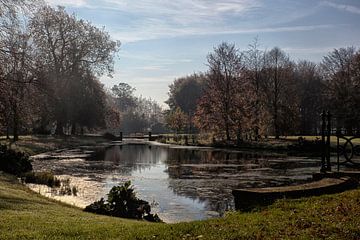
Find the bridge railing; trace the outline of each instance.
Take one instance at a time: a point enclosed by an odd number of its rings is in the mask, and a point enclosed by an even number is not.
[[[335,134],[337,142],[336,146],[337,158],[337,170],[339,171],[341,165],[350,165],[353,167],[360,168],[360,129],[357,125],[349,127],[349,125],[345,128],[343,123],[347,121],[344,116],[338,116],[333,117],[328,110],[328,112],[323,111],[321,115],[321,143],[322,148],[321,167],[321,172],[331,171],[330,154],[331,147],[330,146],[330,137]]]

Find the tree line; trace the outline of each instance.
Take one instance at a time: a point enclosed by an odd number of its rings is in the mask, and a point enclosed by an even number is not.
[[[81,132],[85,129],[114,126],[118,125],[120,118],[119,110],[112,104],[112,98],[99,81],[99,77],[113,72],[114,58],[120,46],[120,42],[112,40],[109,34],[102,28],[95,27],[89,22],[78,18],[74,15],[67,13],[63,7],[53,8],[40,1],[23,0],[19,1],[0,0],[0,125],[8,137],[11,132],[14,136],[14,140],[18,139],[19,133],[47,133],[53,129],[59,134]]]
[[[282,135],[318,135],[320,130],[320,115],[324,108],[332,112],[334,127],[345,130],[349,134],[353,134],[355,129],[359,129],[360,117],[360,51],[353,47],[335,49],[324,57],[319,64],[304,60],[295,62],[284,51],[277,47],[267,50],[261,50],[256,39],[246,50],[239,50],[234,44],[224,42],[214,48],[213,52],[209,53],[207,57],[207,64],[208,68],[206,72],[194,74],[176,79],[170,86],[168,104],[170,108],[168,115],[168,123],[174,130],[192,132],[200,131],[213,133],[218,137],[225,140],[240,139],[246,138],[256,140],[263,136],[274,135],[277,139]]]
[[[164,114],[162,107],[154,100],[150,98],[146,98],[141,96],[138,97],[134,95],[135,88],[126,83],[121,82],[111,88],[111,95],[113,99],[114,104],[116,108],[120,113],[120,124],[116,130],[121,132],[125,134],[138,133],[144,133],[150,131],[154,133],[162,133],[167,131],[164,121]]]
[[[261,136],[273,135],[277,138],[281,135],[299,134],[304,135],[318,134],[320,127],[320,114],[323,109],[329,109],[334,117],[334,127],[345,129],[350,134],[359,127],[360,113],[360,51],[353,47],[336,49],[324,56],[322,62],[317,64],[309,61],[294,61],[282,50],[276,47],[269,50],[261,50],[256,39],[246,50],[240,50],[233,44],[224,42],[217,46],[207,56],[207,71],[175,79],[170,86],[168,104],[170,109],[164,112],[155,100],[134,96],[134,88],[124,82],[107,89],[99,81],[100,76],[113,74],[114,59],[120,47],[120,42],[113,40],[104,28],[95,27],[91,23],[66,12],[63,7],[53,8],[45,4],[40,0],[0,0],[0,132],[8,135],[13,134],[15,141],[20,133],[38,133],[73,134],[96,129],[107,129],[126,132],[141,132],[148,131],[163,132],[168,130],[165,125],[177,132],[210,132],[225,140],[244,138],[257,139]]]

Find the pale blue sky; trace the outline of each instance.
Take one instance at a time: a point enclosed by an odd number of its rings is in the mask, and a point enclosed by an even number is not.
[[[108,87],[121,82],[126,82],[137,89],[136,94],[155,99],[162,104],[167,98],[168,86],[176,78],[196,72],[206,70],[206,55],[217,45],[223,41],[234,43],[241,49],[245,49],[257,36],[262,49],[268,49],[277,46],[286,51],[293,60],[305,59],[320,62],[322,57],[328,52],[335,48],[350,46],[360,47],[360,0],[226,0],[222,1],[210,0],[185,0],[181,1],[151,0],[45,0],[52,5],[64,5],[68,12],[74,12],[77,17],[85,19],[100,27],[104,26],[113,38],[122,42],[121,49],[115,64],[114,78],[102,77],[101,81]]]

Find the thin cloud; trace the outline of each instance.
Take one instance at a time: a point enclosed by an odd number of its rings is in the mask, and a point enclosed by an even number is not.
[[[217,17],[221,17],[225,14],[234,14],[245,13],[261,6],[260,0],[225,0],[220,2],[216,0],[190,0],[174,1],[152,0],[140,0],[136,1],[130,0],[125,0],[121,1],[115,0],[105,0],[103,6],[115,10],[131,13],[141,14],[145,17],[152,17],[158,18],[159,15],[180,24],[186,24],[190,22],[203,22],[209,20],[209,18]]]
[[[181,63],[188,63],[193,62],[193,60],[188,58],[165,58],[162,56],[157,56],[145,54],[141,54],[137,53],[136,54],[132,53],[127,52],[129,51],[123,50],[120,54],[120,58],[123,58],[137,60],[141,61],[154,63],[158,65],[173,65]]]
[[[60,0],[62,1],[54,0],[46,0],[45,2],[49,4],[50,5],[55,6],[59,5],[64,6],[83,7],[87,5],[87,1],[85,0]]]
[[[334,28],[336,25],[315,25],[293,26],[276,27],[258,28],[254,28],[244,29],[235,27],[226,29],[218,27],[202,28],[191,27],[187,28],[175,28],[171,25],[163,26],[154,26],[144,27],[141,25],[131,31],[127,32],[121,31],[114,31],[112,35],[124,42],[134,42],[146,40],[151,40],[163,38],[169,38],[189,36],[219,35],[232,34],[249,34],[256,33],[254,34],[265,33],[290,32],[311,31],[323,29],[327,29]]]
[[[236,34],[282,32],[309,31],[332,27],[327,25],[299,26],[273,27],[268,27],[264,26],[255,28],[250,26],[241,26],[240,18],[253,17],[256,11],[264,10],[264,2],[259,0],[226,0],[222,1],[212,0],[190,0],[174,1],[152,0],[139,0],[135,1],[131,0],[105,0],[101,1],[89,0],[63,0],[60,4],[95,9],[99,9],[115,11],[120,14],[125,13],[131,15],[130,21],[124,25],[112,26],[106,26],[113,37],[125,43],[159,39],[192,36]],[[50,3],[55,3],[55,0],[46,0]]]
[[[323,4],[323,5],[327,6],[340,10],[345,11],[350,13],[359,14],[360,14],[360,8],[355,6],[343,4],[339,4],[332,2],[328,1],[324,1]]]
[[[265,33],[274,32],[272,33],[279,32],[290,32],[307,31],[311,31],[321,29],[326,29],[334,27],[334,25],[306,25],[304,26],[295,26],[277,27],[273,27],[253,29],[242,29],[236,30],[238,29],[232,30],[224,31],[216,33],[215,31],[215,34],[232,34],[251,33]]]
[[[164,66],[156,65],[148,65],[150,66],[146,66],[138,67],[134,68],[134,70],[152,71],[165,71],[170,69],[164,68]]]
[[[285,52],[292,53],[308,54],[312,53],[319,53],[324,54],[330,52],[335,48],[340,48],[341,46],[337,47],[324,47],[308,48],[304,48],[286,47],[282,48]]]

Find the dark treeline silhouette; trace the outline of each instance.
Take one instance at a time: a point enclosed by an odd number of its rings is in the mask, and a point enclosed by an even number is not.
[[[234,45],[225,42],[214,48],[214,51],[208,54],[207,61],[208,68],[207,72],[176,79],[170,87],[168,104],[170,108],[168,115],[172,117],[176,114],[180,118],[171,121],[178,123],[172,128],[182,126],[182,130],[188,130],[193,131],[193,123],[199,131],[211,132],[224,140],[241,139],[246,138],[256,140],[261,136],[273,135],[277,138],[282,135],[318,135],[320,130],[320,115],[323,109],[330,110],[334,117],[335,127],[346,129],[348,134],[352,134],[355,129],[359,128],[360,116],[360,51],[352,47],[335,49],[324,57],[321,63],[317,64],[306,60],[295,62],[282,50],[277,47],[267,51],[260,49],[256,39],[246,50],[242,51]]]
[[[63,7],[54,8],[44,5],[42,1],[27,0],[17,1],[2,0],[0,6],[0,110],[1,114],[0,125],[8,137],[11,132],[17,141],[19,132],[36,133],[48,133],[52,130],[58,134],[83,132],[84,128],[89,129],[109,126],[118,124],[119,114],[111,103],[103,86],[98,79],[100,75],[113,73],[113,57],[119,48],[120,43],[112,40],[107,32],[94,26],[89,22],[77,18],[73,15],[68,14]]]

